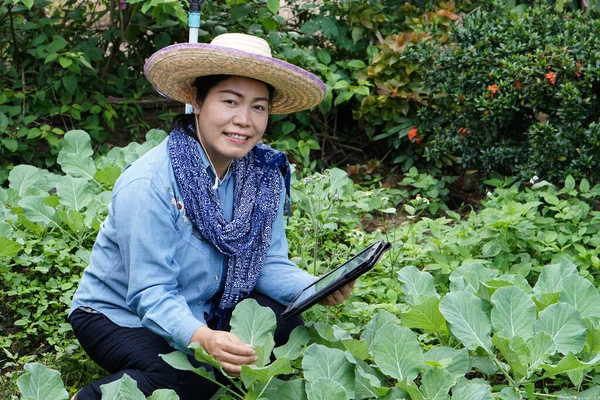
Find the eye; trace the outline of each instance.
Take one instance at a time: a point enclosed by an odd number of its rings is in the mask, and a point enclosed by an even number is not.
[[[225,99],[223,102],[230,105],[235,105],[236,103],[236,101],[232,99]]]
[[[265,111],[267,109],[264,105],[260,104],[256,104],[258,105],[254,105],[254,108],[259,111]]]

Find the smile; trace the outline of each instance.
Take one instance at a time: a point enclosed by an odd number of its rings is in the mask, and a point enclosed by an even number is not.
[[[237,134],[225,133],[226,136],[232,138],[240,140],[247,140],[248,138],[249,137]]]

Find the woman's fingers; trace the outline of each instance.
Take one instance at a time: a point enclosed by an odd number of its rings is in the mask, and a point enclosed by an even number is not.
[[[340,304],[347,299],[350,295],[353,289],[355,284],[355,279],[338,290],[334,292],[321,301],[320,304],[328,306],[335,306]]]
[[[249,345],[240,340],[237,336],[228,332],[224,332],[216,331],[215,338],[212,344],[212,351],[206,349],[216,360],[222,363],[226,363],[239,366],[257,361],[257,359],[255,350]]]

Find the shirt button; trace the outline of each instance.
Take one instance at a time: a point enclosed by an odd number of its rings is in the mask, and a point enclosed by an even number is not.
[[[215,281],[218,281],[219,279],[219,275],[215,275],[214,278]]]

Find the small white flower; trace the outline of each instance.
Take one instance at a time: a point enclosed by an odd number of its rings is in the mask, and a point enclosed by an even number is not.
[[[310,230],[310,228],[308,227],[306,227],[304,228],[305,232],[309,232]]]
[[[540,178],[536,175],[532,177],[529,182],[531,183],[529,184],[535,184],[539,179]]]
[[[488,191],[487,194],[488,197],[492,197],[493,195],[494,194],[490,191]]]

